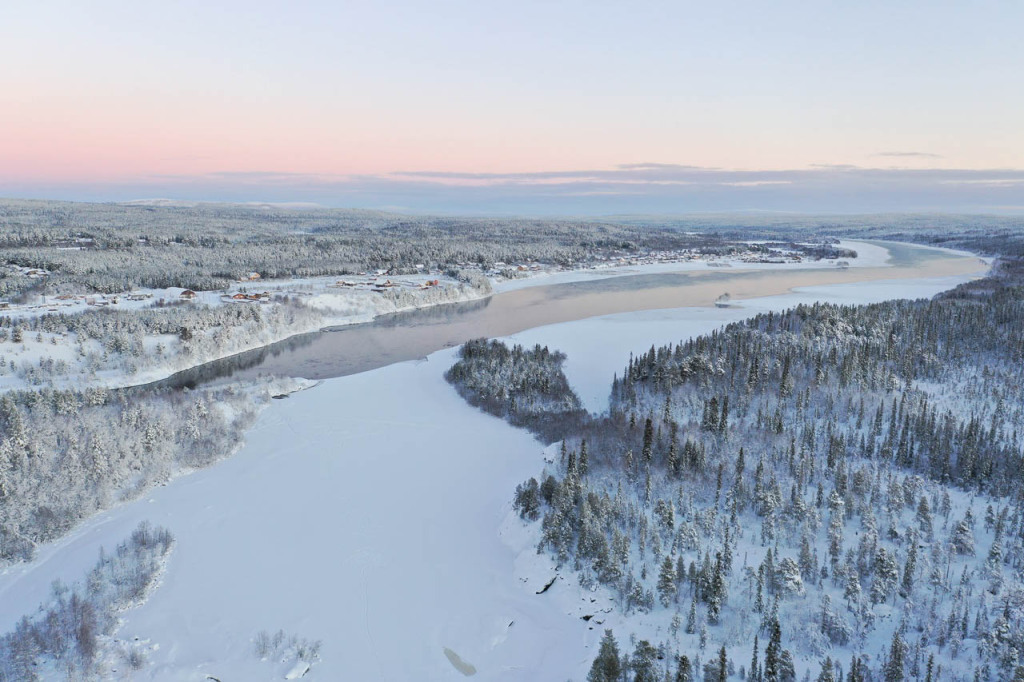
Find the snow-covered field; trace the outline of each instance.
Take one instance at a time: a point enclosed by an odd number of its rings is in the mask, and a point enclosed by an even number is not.
[[[490,284],[483,279],[478,287],[448,278],[440,279],[422,275],[396,278],[394,287],[381,288],[362,283],[353,288],[337,284],[338,278],[316,278],[281,281],[268,280],[235,285],[226,293],[218,291],[199,291],[183,305],[228,306],[260,306],[265,312],[264,321],[230,329],[215,325],[197,333],[187,347],[176,334],[147,335],[140,339],[146,354],[138,356],[107,352],[99,338],[80,341],[75,333],[26,333],[21,341],[0,340],[0,391],[30,388],[39,384],[7,368],[16,364],[22,369],[60,362],[64,369],[44,381],[58,388],[95,385],[113,388],[149,383],[197,365],[264,346],[300,334],[314,332],[322,328],[370,322],[378,316],[441,304],[472,301],[491,294]],[[121,297],[84,296],[52,306],[36,305],[0,311],[14,322],[55,312],[73,315],[91,309],[97,300],[106,302],[101,307],[112,310],[141,310],[163,302],[181,304],[182,288],[136,291],[139,301]],[[299,313],[289,313],[274,300],[279,297],[293,298],[306,304]],[[236,301],[230,295],[255,291],[261,300]],[[388,283],[384,277],[369,279]]]
[[[0,628],[7,629],[46,598],[52,580],[77,581],[95,560],[100,546],[114,547],[143,519],[169,527],[178,540],[162,583],[145,605],[127,613],[119,637],[149,640],[148,665],[131,679],[202,680],[208,674],[223,681],[283,679],[293,662],[260,662],[253,654],[253,639],[261,629],[323,641],[322,659],[305,678],[317,680],[455,680],[463,677],[445,651],[446,647],[485,680],[584,680],[602,631],[601,625],[580,620],[580,614],[598,612],[607,604],[558,581],[545,595],[535,594],[553,574],[548,558],[535,554],[535,537],[512,515],[510,501],[516,484],[539,472],[545,452],[528,434],[466,405],[442,377],[456,353],[451,348],[413,362],[328,381],[273,404],[247,435],[247,444],[231,459],[183,478],[90,520],[68,537],[40,550],[37,560],[0,573]],[[622,369],[630,353],[702,333],[755,312],[818,300],[850,303],[935,294],[967,278],[814,287],[782,296],[744,301],[738,309],[690,308],[614,315],[534,329],[514,336],[515,342],[546,344],[569,353],[565,371],[589,410],[604,409],[612,374]]]
[[[502,292],[537,286],[543,286],[595,280],[627,275],[719,271],[723,268],[740,271],[761,271],[807,269],[837,269],[837,260],[827,260],[777,263],[746,262],[734,258],[722,258],[713,260],[680,261],[629,265],[611,264],[578,270],[529,272],[519,279],[498,280],[494,284],[495,291]],[[890,267],[890,252],[882,243],[841,240],[837,246],[844,249],[851,249],[857,252],[857,258],[846,260],[851,268]],[[936,249],[949,254],[964,255],[970,254],[946,249]]]

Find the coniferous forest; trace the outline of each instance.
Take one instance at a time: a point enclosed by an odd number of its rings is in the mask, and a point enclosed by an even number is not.
[[[1024,419],[1024,266],[1004,258],[989,276],[931,299],[860,306],[812,305],[758,316],[705,336],[633,356],[612,383],[609,413],[592,419],[566,421],[561,433],[536,430],[545,442],[561,440],[559,458],[515,491],[515,505],[525,522],[540,525],[539,551],[547,553],[585,589],[607,589],[638,632],[606,631],[589,680],[750,680],[773,682],[795,679],[795,660],[814,661],[815,680],[1010,680],[1024,676],[1024,505],[1021,497]],[[449,373],[486,372],[492,365],[475,356],[471,364],[464,359]],[[485,347],[494,358],[507,356],[508,349],[494,343]]]
[[[368,271],[450,278],[444,286],[366,291],[385,310],[480,298],[490,293],[490,278],[521,277],[520,263],[543,263],[555,270],[645,257],[841,258],[854,256],[837,245],[837,236],[912,239],[1000,256],[989,276],[931,299],[851,306],[817,304],[757,316],[703,336],[626,357],[610,384],[609,411],[588,415],[562,370],[566,357],[559,349],[479,339],[466,344],[445,377],[468,403],[532,432],[551,449],[548,465],[513,490],[514,507],[564,583],[607,596],[614,608],[587,614],[588,625],[605,634],[593,654],[589,680],[782,680],[859,681],[1024,679],[1024,506],[1021,502],[1024,410],[1024,275],[1018,227],[1006,221],[954,217],[924,226],[914,217],[794,220],[705,218],[651,223],[419,218],[372,212],[207,205],[168,207],[4,201],[0,205],[0,346],[0,381],[0,567],[27,561],[96,514],[234,453],[266,404],[306,385],[293,380],[228,381],[186,389],[140,385],[156,369],[181,369],[315,327],[325,318],[312,297],[278,293],[251,303],[219,302],[220,293],[249,276],[302,278]],[[116,640],[117,611],[138,604],[157,581],[174,543],[169,531],[143,526],[72,586],[55,585],[49,600],[0,640],[0,680],[100,675],[99,670],[144,665],[142,648]],[[50,311],[47,301],[163,287],[192,287],[212,296],[195,302],[165,298]],[[256,657],[311,666],[320,656],[317,642],[263,631],[254,637]]]

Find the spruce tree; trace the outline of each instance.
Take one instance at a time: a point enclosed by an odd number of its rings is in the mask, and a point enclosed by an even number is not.
[[[893,635],[887,659],[883,671],[885,682],[901,682],[905,679],[904,672],[904,663],[906,652],[906,645],[899,631],[895,630]]]
[[[649,416],[645,421],[642,448],[642,460],[646,465],[650,465],[653,455],[653,442],[654,436],[652,419]]]
[[[675,682],[694,682],[693,678],[692,665],[689,659],[686,655],[681,655],[678,660]]]
[[[675,599],[677,592],[677,577],[675,571],[674,563],[669,555],[666,555],[662,564],[657,585],[660,600],[663,606],[668,607]]]
[[[688,615],[687,619],[685,632],[688,634],[695,634],[697,625],[697,615],[696,606],[697,602],[696,597],[696,593],[694,593]]]
[[[656,662],[658,651],[646,640],[639,640],[630,659],[630,666],[634,672],[633,682],[659,682]]]
[[[622,671],[622,667],[617,643],[611,629],[606,629],[600,643],[599,652],[593,663],[587,678],[588,682],[619,682]]]
[[[821,670],[815,682],[836,682],[833,671],[833,663],[830,657],[827,657],[821,664]]]
[[[796,674],[794,661],[791,652],[787,649],[782,649],[779,659],[779,678],[780,682],[796,682]]]
[[[761,682],[761,674],[759,656],[759,639],[756,633],[754,637],[752,658],[748,678],[749,682]]]
[[[765,658],[762,678],[764,682],[781,682],[780,657],[781,659],[781,629],[778,620],[774,619],[771,625],[771,631],[769,643],[765,651]]]

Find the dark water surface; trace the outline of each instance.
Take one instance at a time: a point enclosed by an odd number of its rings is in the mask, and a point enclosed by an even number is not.
[[[225,378],[244,379],[273,375],[322,379],[344,376],[423,357],[435,351],[479,337],[500,337],[544,325],[630,311],[713,305],[716,298],[727,291],[736,299],[782,294],[793,288],[866,281],[950,276],[984,272],[985,266],[979,259],[908,244],[885,243],[891,254],[890,267],[881,268],[760,270],[754,271],[728,268],[675,273],[625,275],[599,280],[534,287],[501,293],[479,301],[450,304],[382,316],[369,323],[333,328],[302,335],[180,372],[150,386],[191,387]]]

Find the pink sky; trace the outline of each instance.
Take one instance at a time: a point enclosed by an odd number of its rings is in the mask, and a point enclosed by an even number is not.
[[[828,165],[919,169],[1015,169],[1024,165],[1024,90],[1016,86],[1024,54],[1017,30],[1024,22],[1024,5],[983,2],[968,8],[956,2],[864,3],[847,7],[810,7],[794,0],[773,4],[733,2],[705,6],[656,2],[526,2],[505,6],[448,0],[435,3],[237,2],[210,4],[190,0],[164,5],[107,0],[90,3],[44,0],[10,6],[0,27],[0,59],[8,67],[0,75],[0,195],[40,188],[131,184],[160,196],[165,176],[205,177],[210,174],[246,172],[341,176],[381,176],[406,171],[485,173],[572,171],[651,162],[724,169],[796,170]]]

